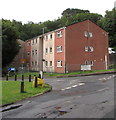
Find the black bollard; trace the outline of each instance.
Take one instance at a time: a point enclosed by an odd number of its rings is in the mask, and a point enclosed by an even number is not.
[[[24,93],[24,81],[21,81],[21,85],[20,92],[23,93]]]
[[[29,82],[31,82],[31,75],[29,75]]]
[[[17,75],[15,75],[15,81],[17,81]]]
[[[8,75],[6,75],[6,81],[8,81]]]
[[[38,86],[37,83],[37,77],[35,77],[35,83],[34,87],[36,88]]]
[[[24,81],[24,75],[22,75],[22,81]]]

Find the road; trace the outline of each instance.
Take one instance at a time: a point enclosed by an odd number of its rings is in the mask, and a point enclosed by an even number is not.
[[[58,78],[53,78],[45,79],[45,82],[48,83],[53,86],[53,90],[51,92],[43,94],[43,95],[27,99],[27,100],[22,101],[15,104],[14,105],[20,106],[20,107],[6,111],[3,112],[3,118],[114,118],[114,80],[116,77],[116,75],[110,74],[104,74],[104,75],[84,76],[78,77]]]

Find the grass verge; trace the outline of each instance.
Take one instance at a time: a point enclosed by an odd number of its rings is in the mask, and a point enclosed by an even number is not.
[[[110,69],[108,70],[102,70],[88,71],[81,71],[68,73],[45,73],[46,76],[62,76],[75,75],[83,74],[96,73],[105,72],[112,71],[116,71],[116,69]]]
[[[31,97],[44,92],[50,89],[52,89],[50,88],[52,87],[47,84],[46,83],[44,88],[43,88],[40,86],[39,86],[36,88],[32,88],[32,82],[25,81],[24,84],[25,85],[24,90],[25,92],[24,93],[20,93],[20,86],[21,82],[20,81],[0,81],[1,82],[2,82],[2,105],[12,103],[13,101],[13,103],[17,101],[19,101],[23,99]]]

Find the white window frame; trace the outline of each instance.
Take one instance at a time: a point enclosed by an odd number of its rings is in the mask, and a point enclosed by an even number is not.
[[[32,55],[34,55],[34,50],[32,50]]]
[[[94,37],[93,36],[92,32],[89,32],[89,33],[90,38]]]
[[[46,55],[48,52],[48,48],[46,48],[45,51]]]
[[[86,30],[84,33],[85,38],[86,37],[88,37],[88,32]]]
[[[63,61],[59,60],[57,62],[57,67],[62,67],[62,62]]]
[[[50,53],[52,53],[52,47],[50,47]]]
[[[85,46],[85,52],[89,52],[89,47],[87,46]]]
[[[89,61],[86,60],[85,63],[85,65],[89,65]]]
[[[50,40],[54,39],[53,38],[53,35],[51,33],[50,35]]]
[[[34,42],[34,38],[32,41],[33,41],[32,44],[33,46]]]
[[[27,52],[27,56],[31,55],[30,54],[30,52]]]
[[[37,65],[37,61],[35,61],[35,65]]]
[[[37,55],[37,50],[35,50],[35,54]]]
[[[58,31],[57,33],[57,37],[60,38],[62,37],[62,31]]]
[[[32,66],[34,66],[34,62],[32,60]]]
[[[29,43],[28,41],[27,46],[30,46],[30,42]]]
[[[91,53],[92,51],[93,53],[94,49],[91,45],[89,48]]]
[[[62,52],[62,46],[57,46],[57,52]]]
[[[46,35],[46,40],[48,40],[48,35]]]
[[[93,66],[94,65],[93,61],[90,61],[90,65]]]
[[[48,61],[45,61],[45,66],[48,67]]]
[[[52,61],[50,61],[50,67],[52,67]]]

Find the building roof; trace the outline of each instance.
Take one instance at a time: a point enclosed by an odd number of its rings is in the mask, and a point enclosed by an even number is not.
[[[46,33],[40,35],[27,40],[25,41],[29,41],[38,37],[42,37],[44,35],[51,34],[49,33],[56,32],[62,29],[66,29],[66,28],[75,24],[79,24],[87,21],[93,23],[94,24],[104,31],[108,33],[107,31],[106,31],[95,23],[90,20],[86,20],[79,22],[75,22],[71,24],[57,29]]]

